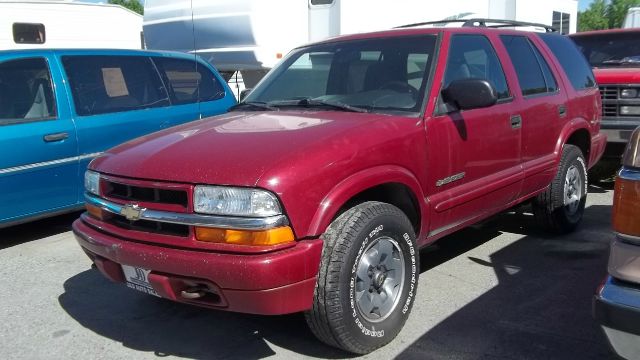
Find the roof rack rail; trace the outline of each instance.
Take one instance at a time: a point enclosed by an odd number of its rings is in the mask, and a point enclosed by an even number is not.
[[[453,23],[462,23],[462,27],[485,27],[496,28],[516,26],[522,26],[537,27],[545,29],[546,32],[556,32],[557,30],[548,25],[537,23],[500,19],[478,18],[473,18],[471,19],[456,19],[432,21],[409,24],[395,27],[396,28],[407,28],[428,25],[433,25]]]

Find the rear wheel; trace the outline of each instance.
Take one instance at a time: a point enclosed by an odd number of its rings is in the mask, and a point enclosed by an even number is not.
[[[545,230],[556,233],[566,233],[575,229],[582,219],[587,197],[587,173],[585,159],[580,149],[572,145],[565,145],[558,171],[554,179],[546,191],[536,197],[533,202],[533,211],[536,220]]]
[[[410,312],[416,292],[419,266],[419,259],[412,224],[401,210],[389,204],[377,202],[366,202],[345,212],[334,221],[323,236],[325,243],[315,291],[313,308],[304,315],[313,333],[323,342],[350,352],[361,354],[368,353],[390,342],[402,328]]]

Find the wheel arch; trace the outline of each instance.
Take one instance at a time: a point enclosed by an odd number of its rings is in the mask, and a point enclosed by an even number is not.
[[[410,220],[417,234],[422,233],[422,229],[426,228],[426,221],[424,215],[426,211],[423,193],[418,180],[409,170],[398,166],[380,166],[361,171],[350,176],[336,185],[323,199],[309,226],[308,233],[315,236],[323,233],[333,220],[346,210],[363,202],[370,201],[378,201],[388,203],[401,209]]]
[[[559,163],[562,156],[562,148],[567,144],[576,146],[581,150],[586,161],[589,161],[591,152],[591,134],[588,122],[584,119],[580,118],[576,118],[566,124],[562,131],[561,136],[557,145],[556,152],[557,162]]]

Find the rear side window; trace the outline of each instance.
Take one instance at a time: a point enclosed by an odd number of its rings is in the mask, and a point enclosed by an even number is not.
[[[0,124],[23,122],[51,119],[56,117],[55,99],[53,94],[51,77],[47,61],[43,58],[31,58],[27,59],[12,60],[0,63]]]
[[[84,116],[158,107],[169,105],[168,95],[150,59],[145,56],[104,56],[63,56],[62,59],[64,67],[69,79],[77,114]]]
[[[510,94],[503,69],[493,47],[490,42],[485,36],[479,35],[454,35],[452,38],[446,68],[444,83],[443,87],[447,87],[453,81],[467,79],[484,79],[489,81],[495,88],[499,99],[509,98]]]
[[[531,43],[527,37],[521,36],[504,35],[500,37],[507,51],[516,71],[522,94],[526,96],[554,92],[558,89],[556,80],[554,78],[548,65],[540,53]]]
[[[540,34],[541,39],[545,42],[557,59],[570,81],[574,89],[578,90],[595,87],[596,83],[590,66],[587,62],[583,55],[569,38],[563,36],[551,34]]]
[[[165,81],[168,85],[173,104],[183,104],[194,103],[202,101],[210,101],[224,97],[225,91],[223,87],[209,69],[203,65],[191,60],[167,58],[154,57],[153,60],[156,64],[165,78]]]

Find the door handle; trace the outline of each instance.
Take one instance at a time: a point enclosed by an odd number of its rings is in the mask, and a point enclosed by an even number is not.
[[[512,115],[510,119],[510,121],[512,129],[517,129],[521,128],[522,123],[522,119],[520,115]]]
[[[66,132],[62,132],[58,133],[48,134],[43,137],[44,142],[52,142],[61,141],[67,139],[70,135]]]
[[[567,110],[566,105],[560,105],[558,108],[558,112],[560,116],[561,117],[562,117],[566,116]]]

